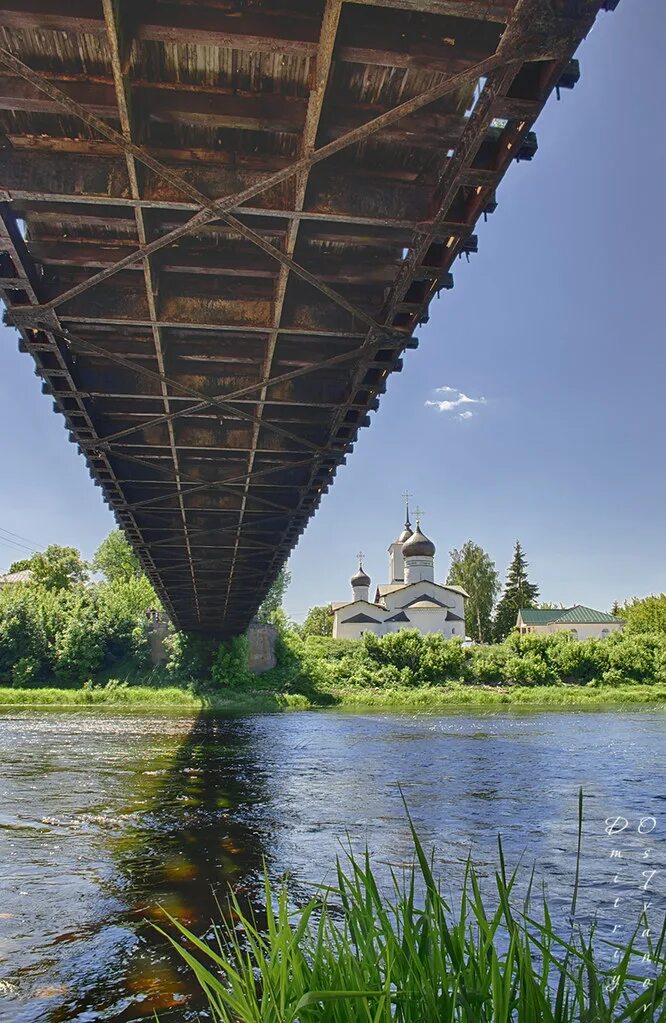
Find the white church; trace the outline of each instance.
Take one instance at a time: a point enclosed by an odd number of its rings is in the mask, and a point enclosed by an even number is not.
[[[434,579],[435,544],[421,531],[418,517],[415,530],[411,529],[408,507],[405,526],[398,537],[389,547],[389,582],[377,586],[372,602],[369,598],[371,580],[364,570],[360,554],[358,570],[351,580],[352,601],[332,603],[334,615],[333,637],[344,639],[359,639],[367,631],[379,636],[405,629],[415,629],[424,634],[437,633],[447,638],[458,637],[465,638],[465,598],[469,595],[461,588],[453,585],[436,583]]]

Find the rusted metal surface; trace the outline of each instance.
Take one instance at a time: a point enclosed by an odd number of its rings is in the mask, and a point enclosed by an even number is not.
[[[450,285],[455,256],[477,250],[473,227],[481,214],[494,209],[496,189],[513,158],[530,158],[536,147],[530,130],[552,89],[577,80],[569,61],[603,4],[602,0],[205,0],[199,3],[146,0],[4,0],[0,14],[0,293],[49,393],[172,617],[183,629],[233,635],[247,624],[378,402],[434,295]]]

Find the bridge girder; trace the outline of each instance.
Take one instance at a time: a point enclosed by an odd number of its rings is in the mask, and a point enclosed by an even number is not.
[[[597,0],[267,0],[247,8],[223,1],[182,5],[139,0],[69,0],[66,12],[56,0],[6,0],[0,13],[0,199],[0,292],[44,383],[175,623],[184,628],[228,636],[244,629],[373,411],[435,294],[451,285],[450,269],[457,256],[476,249],[472,231],[480,215],[494,208],[497,187],[513,158],[530,158],[536,146],[530,129],[551,92],[563,79],[578,44],[605,3]]]

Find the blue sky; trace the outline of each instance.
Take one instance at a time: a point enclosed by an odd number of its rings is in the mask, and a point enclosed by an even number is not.
[[[488,550],[503,576],[516,538],[521,540],[543,599],[608,608],[613,600],[666,589],[666,476],[664,472],[666,337],[664,321],[666,203],[661,193],[666,162],[663,105],[666,94],[666,7],[663,0],[623,0],[615,13],[602,14],[580,50],[581,80],[573,91],[552,99],[536,126],[540,149],[532,162],[512,165],[499,191],[497,212],[478,228],[480,253],[454,266],[455,288],[432,305],[430,323],[418,330],[419,350],[406,353],[404,372],[389,379],[388,391],[291,559],[292,581],[285,606],[300,619],[311,605],[347,597],[357,550],[362,549],[374,584],[387,578],[386,548],[402,525],[402,492],[407,488],[425,511],[423,527],[437,545],[436,575],[446,577],[449,549],[471,538]],[[88,557],[114,523],[33,373],[31,359],[18,354],[14,332],[0,327],[0,538],[12,532],[35,544],[73,544]],[[0,539],[0,569],[25,552]],[[442,410],[426,402],[455,402],[460,394],[478,400]]]

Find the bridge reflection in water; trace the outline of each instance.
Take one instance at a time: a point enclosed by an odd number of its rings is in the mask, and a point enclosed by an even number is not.
[[[379,401],[434,296],[451,285],[454,258],[476,250],[475,221],[496,207],[496,189],[513,159],[530,159],[537,147],[531,128],[552,90],[574,85],[579,73],[573,54],[601,8],[613,8],[618,0],[307,0],[186,3],[114,0],[3,0],[0,11],[0,293],[49,393],[172,618],[181,628],[224,636],[244,630]]]
[[[112,1019],[121,1023],[159,1016],[163,1021],[188,1019],[206,1006],[192,975],[153,924],[173,933],[164,910],[202,935],[219,915],[218,905],[225,908],[229,883],[241,901],[257,906],[264,859],[269,844],[252,810],[266,801],[261,769],[247,720],[217,718],[202,713],[194,723],[165,718],[156,732],[155,722],[136,720],[139,734],[127,736],[131,745],[139,743],[128,762],[128,789],[116,827],[112,816],[107,827],[104,871],[108,874],[97,894],[97,909],[102,915],[73,932],[57,934],[43,970],[55,949],[67,948],[66,953],[56,952],[56,976],[39,988],[28,1018],[59,1023],[75,1020]],[[182,737],[182,724],[191,729]],[[116,718],[122,734],[123,718]]]

